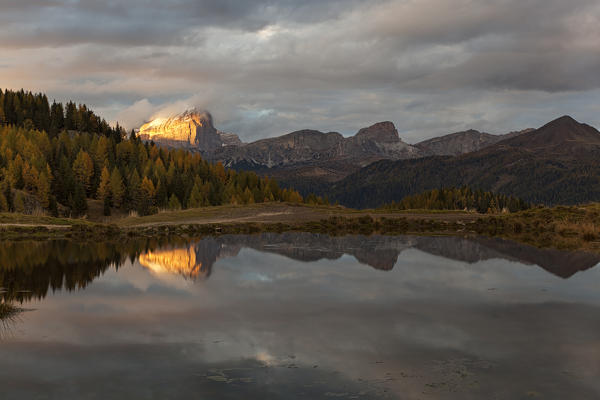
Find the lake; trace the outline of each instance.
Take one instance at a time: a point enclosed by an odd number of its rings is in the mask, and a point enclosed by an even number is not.
[[[358,236],[332,237],[314,233],[217,236],[194,239],[152,239],[113,243],[79,243],[64,241],[0,243],[0,289],[3,302],[23,310],[0,321],[0,399],[532,399],[600,399],[600,256],[539,249],[499,239],[401,236]]]

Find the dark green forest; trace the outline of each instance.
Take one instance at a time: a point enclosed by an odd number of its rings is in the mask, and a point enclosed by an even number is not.
[[[394,201],[381,207],[386,210],[409,210],[413,209],[440,210],[475,210],[480,213],[495,213],[505,211],[515,212],[528,209],[532,206],[521,199],[511,196],[478,190],[474,190],[466,186],[459,188],[446,188],[430,190],[416,195],[407,196],[397,202]]]
[[[35,199],[37,207],[54,215],[82,216],[87,212],[87,199],[103,200],[105,216],[112,210],[135,211],[142,215],[154,213],[161,209],[177,209],[226,204],[243,204],[271,201],[326,203],[323,199],[313,195],[304,198],[294,189],[281,189],[276,181],[268,178],[260,178],[253,172],[238,172],[226,169],[220,164],[212,164],[202,159],[200,155],[182,150],[170,150],[142,141],[133,134],[128,135],[117,125],[113,128],[86,107],[69,102],[65,106],[55,102],[50,105],[46,96],[23,91],[0,91],[0,211],[31,211],[31,199]]]
[[[552,154],[546,155],[532,154],[525,149],[512,148],[472,153],[457,157],[437,156],[418,159],[393,161],[385,160],[373,163],[318,193],[322,195],[327,195],[330,200],[353,208],[375,208],[407,196],[442,187],[456,187],[467,186],[497,193],[518,197],[530,203],[550,206],[559,204],[568,205],[600,201],[600,151],[591,145],[588,151],[573,155],[567,154],[561,157]]]
[[[112,138],[119,143],[125,133],[118,124],[113,128],[103,119],[90,110],[83,104],[78,105],[72,102],[65,104],[54,102],[50,105],[46,95],[41,93],[36,94],[24,91],[13,91],[0,89],[0,125],[11,125],[29,130],[33,129],[46,132],[50,138],[55,138],[62,130],[93,133]]]

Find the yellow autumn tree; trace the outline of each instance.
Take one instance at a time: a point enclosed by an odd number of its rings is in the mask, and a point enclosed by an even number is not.
[[[122,205],[123,197],[125,193],[125,187],[122,176],[118,169],[119,168],[114,167],[110,179],[110,191],[112,198],[113,206],[118,208]]]
[[[73,165],[73,172],[77,181],[83,185],[87,194],[90,194],[92,185],[92,179],[94,172],[94,165],[92,160],[88,153],[82,149],[79,152]]]
[[[36,194],[39,201],[42,207],[46,209],[50,206],[50,197],[51,193],[50,180],[46,172],[41,172],[37,181],[37,190]]]
[[[106,198],[110,197],[111,193],[111,176],[106,166],[104,166],[101,173],[100,183],[97,192],[97,198],[101,200],[105,200]]]

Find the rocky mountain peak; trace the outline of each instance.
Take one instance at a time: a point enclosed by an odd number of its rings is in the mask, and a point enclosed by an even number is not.
[[[202,110],[198,108],[193,108],[188,110],[187,110],[175,117],[175,119],[184,120],[190,120],[200,125],[213,127],[213,120],[212,116],[209,111]]]
[[[387,121],[379,122],[375,124],[365,128],[361,128],[355,136],[357,138],[363,138],[372,140],[379,143],[392,143],[399,142],[400,138],[398,133],[393,122]]]
[[[172,116],[165,118],[158,117],[153,119],[140,127],[139,132],[139,137],[143,140],[152,140],[159,144],[171,147],[183,147],[199,151],[206,154],[212,152],[221,147],[229,145],[240,145],[241,143],[237,135],[221,132],[214,127],[212,115],[207,111],[194,108]]]

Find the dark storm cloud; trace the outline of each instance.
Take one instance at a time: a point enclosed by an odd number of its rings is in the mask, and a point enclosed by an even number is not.
[[[595,0],[425,0],[413,1],[309,0],[301,2],[290,0],[176,0],[172,1],[142,0],[121,1],[75,0],[0,0],[0,86],[48,91],[51,96],[86,101],[112,119],[118,117],[135,125],[167,105],[170,109],[198,103],[212,111],[220,127],[241,134],[246,140],[307,128],[354,133],[361,127],[381,120],[394,120],[404,138],[412,140],[470,127],[498,133],[542,124],[555,116],[569,114],[594,125],[600,125],[600,117],[592,105],[597,104],[600,85],[600,4]]]
[[[355,1],[333,0],[324,1],[310,0],[298,4],[291,0],[276,1],[272,0],[178,0],[170,1],[148,0],[135,0],[119,2],[90,0],[69,1],[5,0],[0,3],[1,10],[0,19],[5,28],[0,43],[0,47],[20,48],[25,47],[56,47],[90,43],[105,44],[122,47],[132,46],[195,45],[196,36],[189,34],[195,30],[211,27],[223,27],[246,31],[255,31],[276,20],[300,21],[305,23],[318,21],[335,16],[339,9],[359,2]]]

